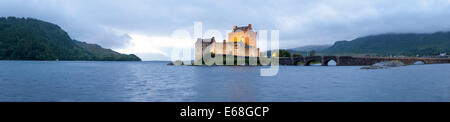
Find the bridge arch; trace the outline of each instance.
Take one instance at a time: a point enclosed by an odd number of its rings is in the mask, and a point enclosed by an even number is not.
[[[423,60],[417,60],[419,61],[415,61],[411,64],[416,65],[420,65],[425,64],[425,61]]]
[[[336,63],[333,65],[337,65],[338,63],[338,58],[335,56],[324,56],[323,59],[322,66],[328,66],[330,61],[334,61]]]
[[[333,59],[328,59],[330,60],[325,60],[322,65],[325,66],[329,66],[330,64],[330,61],[332,61],[332,62],[331,66],[332,65],[336,66],[338,64],[337,60]]]
[[[298,61],[294,61],[293,65],[302,66],[306,65],[304,64],[306,63],[302,60],[296,60]]]
[[[304,66],[309,66],[312,64],[310,63],[317,62],[321,63],[323,61],[315,59],[310,59],[312,60],[307,60],[304,64]]]

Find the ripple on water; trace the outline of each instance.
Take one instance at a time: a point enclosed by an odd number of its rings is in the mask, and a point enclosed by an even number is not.
[[[0,100],[5,101],[450,101],[450,75],[446,74],[450,71],[450,64],[430,65],[417,65],[376,70],[363,70],[353,66],[333,66],[329,67],[313,66],[309,67],[301,66],[281,66],[278,75],[271,77],[263,77],[259,75],[260,69],[269,67],[221,66],[167,66],[165,62],[68,62],[64,61],[56,62],[47,62],[31,61],[27,62],[13,61],[0,61]]]

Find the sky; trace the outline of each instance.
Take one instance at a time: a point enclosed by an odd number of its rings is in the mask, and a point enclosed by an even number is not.
[[[335,41],[350,40],[363,36],[387,33],[429,33],[441,31],[450,31],[450,0],[113,0],[0,0],[0,16],[31,17],[59,25],[74,39],[85,42],[98,44],[122,53],[136,54],[144,60],[169,60],[172,50],[178,48],[192,48],[193,39],[173,39],[172,34],[177,30],[185,30],[193,35],[194,22],[202,22],[203,30],[213,29],[222,30],[225,36],[225,30],[231,30],[233,25],[242,26],[252,24],[255,30],[279,30],[280,48],[292,48],[309,45],[333,44]]]

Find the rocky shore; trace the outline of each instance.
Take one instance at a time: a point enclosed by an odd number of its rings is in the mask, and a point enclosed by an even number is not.
[[[399,61],[384,61],[386,62],[381,62],[374,64],[370,66],[363,67],[360,69],[380,69],[394,67],[405,66],[405,64]]]

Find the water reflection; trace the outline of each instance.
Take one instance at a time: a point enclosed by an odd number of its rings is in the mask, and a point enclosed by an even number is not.
[[[200,66],[195,68],[195,72],[196,76],[195,78],[196,82],[195,90],[201,96],[192,98],[191,100],[200,101],[254,101],[257,91],[256,87],[253,86],[256,85],[252,82],[256,82],[256,78],[259,77],[259,67],[250,67],[240,66],[236,67],[228,66],[206,67]],[[203,97],[205,96],[211,96],[209,97]]]

